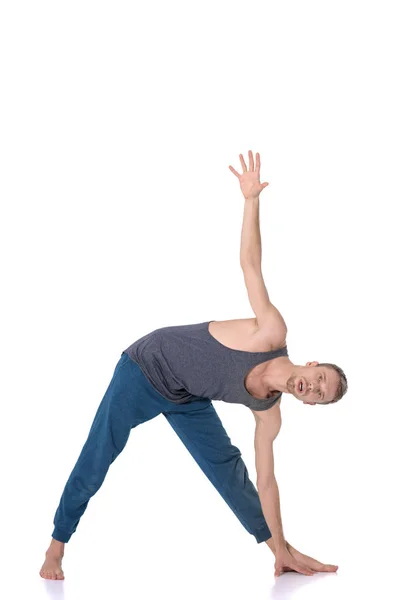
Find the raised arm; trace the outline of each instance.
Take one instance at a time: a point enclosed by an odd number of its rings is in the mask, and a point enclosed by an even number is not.
[[[245,199],[243,221],[241,237],[240,261],[249,298],[252,309],[255,314],[258,328],[265,332],[273,342],[280,340],[281,344],[286,336],[287,329],[285,321],[279,311],[270,301],[262,274],[261,264],[262,260],[261,240],[259,218],[259,196],[261,192],[269,183],[260,184],[260,155],[256,152],[256,167],[254,166],[253,155],[249,150],[249,167],[248,171],[242,154],[240,157],[243,173],[239,174],[232,166],[228,167],[238,178],[243,195]]]

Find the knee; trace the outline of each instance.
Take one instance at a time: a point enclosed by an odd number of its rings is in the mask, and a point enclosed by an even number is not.
[[[75,477],[73,481],[73,486],[76,490],[76,494],[80,500],[84,501],[88,499],[96,493],[99,489],[102,484],[102,477],[96,473],[88,473],[90,474]]]

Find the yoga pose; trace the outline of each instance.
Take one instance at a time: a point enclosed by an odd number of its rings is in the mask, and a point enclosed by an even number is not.
[[[305,366],[295,364],[289,360],[286,342],[287,327],[281,314],[269,299],[261,271],[261,245],[259,223],[259,194],[269,183],[260,184],[260,155],[256,153],[256,166],[249,150],[249,170],[241,154],[242,174],[229,167],[237,177],[245,199],[240,260],[249,299],[255,318],[205,322],[187,325],[163,327],[143,336],[123,351],[98,409],[85,444],[64,488],[54,519],[52,539],[39,575],[48,579],[63,579],[62,562],[64,547],[74,533],[91,497],[99,490],[110,466],[126,445],[132,428],[161,414],[166,418],[195,460],[246,530],[260,543],[265,541],[275,556],[275,576],[292,570],[307,575],[322,571],[337,571],[337,566],[322,563],[296,550],[284,537],[280,511],[279,492],[274,472],[273,443],[281,427],[281,393],[288,394],[307,405],[336,403],[347,392],[347,380],[341,368],[331,363],[308,362]],[[251,410],[255,420],[255,462],[257,475],[256,488],[250,479],[239,449],[232,444],[213,405],[212,400],[243,404]]]

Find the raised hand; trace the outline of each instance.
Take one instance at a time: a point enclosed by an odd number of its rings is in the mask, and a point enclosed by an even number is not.
[[[249,168],[248,170],[242,154],[239,155],[242,167],[243,173],[238,173],[232,166],[228,166],[231,171],[239,180],[241,190],[245,199],[257,198],[263,189],[269,185],[268,181],[262,184],[260,182],[260,154],[256,152],[256,166],[254,166],[253,154],[250,149],[248,153],[249,157]]]

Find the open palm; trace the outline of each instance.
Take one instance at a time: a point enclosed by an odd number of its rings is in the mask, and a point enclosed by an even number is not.
[[[260,154],[256,152],[256,167],[254,164],[253,154],[250,149],[248,153],[249,157],[249,168],[248,170],[242,154],[239,155],[243,171],[243,174],[238,173],[232,166],[228,166],[231,171],[239,180],[241,190],[245,199],[257,198],[263,189],[269,185],[268,181],[262,184],[260,182]]]

